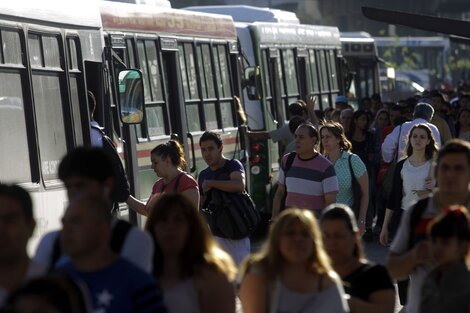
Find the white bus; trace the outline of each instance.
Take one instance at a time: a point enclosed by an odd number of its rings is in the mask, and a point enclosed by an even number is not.
[[[143,200],[147,197],[156,178],[150,169],[149,150],[172,137],[183,142],[193,175],[204,167],[199,151],[198,137],[205,129],[221,132],[225,145],[225,152],[231,156],[240,149],[237,139],[237,119],[233,96],[240,95],[241,85],[238,69],[238,50],[235,26],[231,17],[171,9],[168,1],[159,2],[159,6],[136,5],[93,0],[73,1],[46,0],[42,1],[18,0],[10,3],[0,2],[0,75],[2,82],[0,89],[0,183],[18,183],[31,193],[34,203],[37,226],[29,251],[33,251],[40,237],[46,232],[60,227],[60,220],[67,202],[65,188],[58,178],[57,171],[61,158],[74,147],[90,144],[90,120],[87,99],[87,89],[93,92],[98,103],[94,117],[118,145],[131,185],[131,192]],[[130,221],[137,223],[136,214],[130,214]],[[127,210],[123,206],[120,215],[127,215]]]
[[[190,7],[185,9],[197,11],[231,15],[235,19],[241,51],[246,67],[258,66],[260,71],[261,85],[242,90],[250,129],[272,131],[286,122],[288,104],[298,99],[305,99],[308,94],[316,95],[319,100],[318,109],[323,109],[334,104],[335,97],[343,90],[340,70],[341,46],[339,29],[335,27],[308,25],[300,24],[294,13],[284,11],[246,6],[224,6]],[[250,181],[250,192],[259,208],[269,216],[270,214],[271,189],[275,182],[279,168],[279,159],[283,150],[270,140],[251,141],[248,148],[250,160],[248,168],[251,174]]]

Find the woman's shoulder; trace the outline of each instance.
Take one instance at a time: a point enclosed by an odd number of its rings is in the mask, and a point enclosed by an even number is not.
[[[231,284],[230,279],[227,274],[216,268],[207,264],[198,265],[194,273],[195,273],[193,278],[197,287],[205,289],[211,286],[216,286],[220,284]]]
[[[186,182],[195,183],[193,184],[197,185],[197,182],[193,176],[186,172],[182,172],[181,176],[181,180],[182,182]]]
[[[340,284],[340,279],[336,272],[332,271],[331,272],[319,274],[321,276],[319,277],[320,283],[320,291],[324,291],[329,289],[336,285]]]

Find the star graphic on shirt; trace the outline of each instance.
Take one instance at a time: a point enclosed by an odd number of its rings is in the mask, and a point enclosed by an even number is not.
[[[105,289],[102,291],[97,295],[98,303],[99,306],[104,306],[106,307],[110,305],[110,303],[114,297],[112,294],[110,294],[108,290]]]

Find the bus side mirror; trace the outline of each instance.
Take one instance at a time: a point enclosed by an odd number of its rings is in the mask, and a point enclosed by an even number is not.
[[[119,71],[119,104],[121,121],[125,124],[138,124],[142,122],[144,113],[144,91],[142,73],[138,70],[133,69],[129,70],[128,69]]]
[[[244,73],[243,87],[246,88],[248,99],[253,100],[260,100],[261,98],[261,82],[260,67],[258,66],[252,66],[254,67],[249,67],[245,68]]]

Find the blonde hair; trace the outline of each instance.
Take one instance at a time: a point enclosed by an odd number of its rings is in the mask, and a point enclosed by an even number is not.
[[[334,278],[338,278],[334,272],[327,254],[324,248],[321,233],[317,222],[312,212],[305,209],[290,208],[281,213],[271,227],[268,238],[259,252],[252,255],[242,264],[241,273],[242,278],[253,267],[260,268],[263,274],[269,279],[274,279],[280,272],[286,261],[279,248],[281,236],[285,233],[286,229],[295,221],[299,221],[307,230],[313,246],[313,252],[307,264],[307,270],[319,274],[326,274]]]

